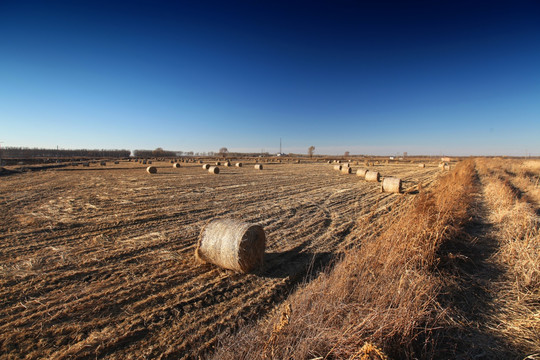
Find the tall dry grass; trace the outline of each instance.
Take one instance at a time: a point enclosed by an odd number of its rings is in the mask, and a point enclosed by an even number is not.
[[[221,346],[213,356],[217,359],[337,359],[384,358],[385,354],[395,358],[433,358],[434,340],[431,333],[438,325],[441,315],[437,297],[441,287],[437,272],[433,271],[438,263],[437,250],[445,240],[455,236],[467,220],[473,186],[474,163],[469,161],[459,165],[455,170],[440,179],[432,191],[420,193],[410,207],[378,235],[365,239],[359,248],[349,251],[335,267],[299,289],[289,298],[284,306],[268,319],[253,326],[241,329],[236,335],[222,339]]]
[[[494,225],[494,235],[499,241],[499,250],[494,256],[494,261],[499,262],[507,269],[504,280],[500,283],[501,288],[495,301],[499,310],[494,316],[493,327],[512,343],[516,347],[527,353],[536,352],[540,358],[540,219],[537,213],[539,209],[534,199],[528,198],[525,190],[530,182],[530,164],[523,165],[508,161],[496,163],[492,161],[479,161],[478,171],[483,177],[485,197],[487,204],[490,209],[489,219]]]

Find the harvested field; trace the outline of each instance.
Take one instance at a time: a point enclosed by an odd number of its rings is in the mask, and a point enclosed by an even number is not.
[[[259,318],[275,308],[308,273],[314,275],[346,249],[359,246],[361,239],[356,229],[369,218],[371,231],[376,232],[388,225],[386,215],[395,215],[416,196],[380,193],[379,184],[366,182],[355,175],[341,175],[326,164],[265,164],[264,171],[256,171],[253,165],[223,168],[219,176],[213,176],[195,163],[174,170],[168,162],[154,162],[157,173],[149,177],[145,166],[132,162],[122,162],[103,167],[93,163],[89,168],[72,167],[3,176],[0,182],[0,319],[0,358],[167,358],[193,358],[212,350],[219,335]],[[229,217],[263,225],[266,233],[267,249],[264,268],[255,274],[239,274],[210,265],[199,265],[194,262],[194,252],[200,231],[206,222],[217,217]],[[427,188],[441,173],[435,163],[420,169],[416,164],[383,164],[372,167],[383,176],[400,176],[405,191],[413,189],[420,183]]]

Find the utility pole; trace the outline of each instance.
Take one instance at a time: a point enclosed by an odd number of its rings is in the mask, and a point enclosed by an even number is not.
[[[282,152],[282,140],[280,137],[280,149],[279,153],[281,156]]]
[[[0,166],[2,166],[2,155],[3,153],[2,154],[1,144],[4,142],[0,141]]]

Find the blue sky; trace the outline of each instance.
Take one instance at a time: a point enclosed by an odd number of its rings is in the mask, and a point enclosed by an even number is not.
[[[283,151],[305,153],[312,144],[316,154],[396,154],[507,155],[540,155],[540,4],[534,1],[492,2],[427,1],[407,2],[371,1],[299,1],[291,2],[261,1],[201,2],[117,1],[50,1],[36,2],[0,0],[0,140],[2,146],[85,148],[165,149],[202,152],[215,151],[224,146],[231,151],[279,151],[279,138],[283,139]]]

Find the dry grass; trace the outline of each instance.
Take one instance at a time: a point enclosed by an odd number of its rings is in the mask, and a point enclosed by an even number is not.
[[[288,299],[283,312],[277,313],[267,321],[240,331],[237,335],[222,340],[223,345],[215,354],[216,359],[349,359],[358,358],[359,351],[367,346],[377,346],[387,355],[398,358],[433,357],[433,339],[430,334],[439,322],[437,295],[440,288],[440,282],[433,270],[437,264],[437,251],[441,243],[459,232],[463,223],[467,220],[471,194],[473,190],[473,163],[468,161],[440,180],[433,192],[420,194],[416,200],[400,218],[377,235],[366,238],[358,249],[349,251],[333,270],[326,273],[300,289]],[[284,315],[287,321],[283,324]]]
[[[486,202],[491,211],[489,218],[494,225],[494,235],[499,241],[499,250],[493,255],[493,260],[500,263],[506,270],[505,275],[500,284],[500,290],[495,300],[498,311],[493,315],[491,327],[506,338],[516,347],[527,353],[536,352],[540,354],[540,221],[535,200],[528,196],[529,180],[531,176],[530,163],[518,164],[509,161],[503,162],[495,162],[479,161],[479,173],[484,176]],[[536,167],[536,173],[532,176],[538,176],[540,167]]]

